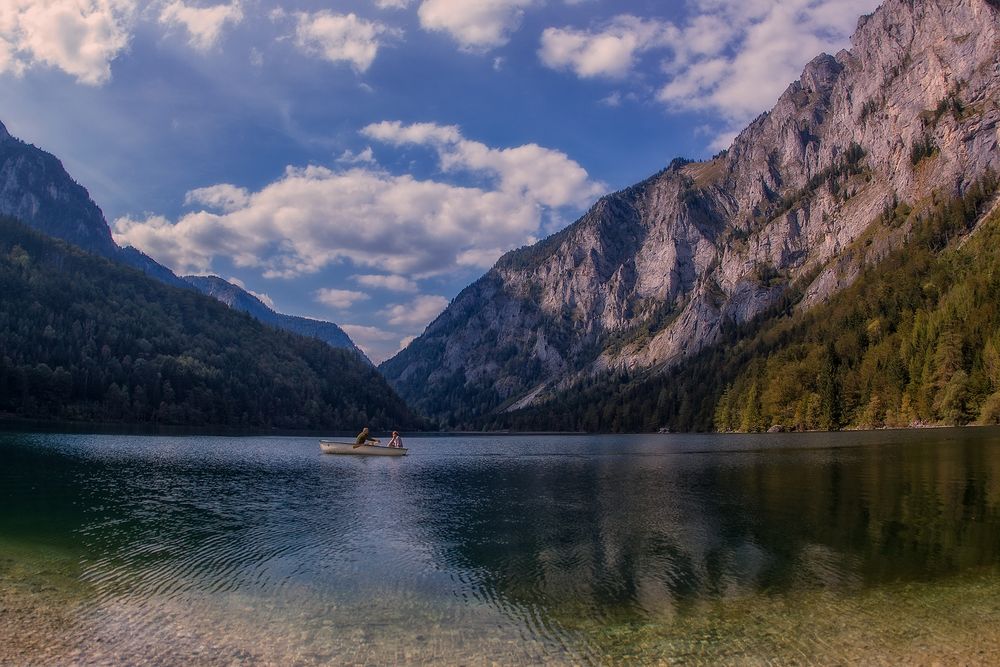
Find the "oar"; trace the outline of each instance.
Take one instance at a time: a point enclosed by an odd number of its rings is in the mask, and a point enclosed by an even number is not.
[[[356,449],[360,447],[365,445],[368,442],[380,443],[380,440],[376,439],[370,439],[363,443],[354,444],[353,449]]]

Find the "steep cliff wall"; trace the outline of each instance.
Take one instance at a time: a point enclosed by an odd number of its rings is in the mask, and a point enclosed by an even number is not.
[[[959,193],[987,171],[1000,169],[1000,9],[990,0],[888,0],[877,12],[860,20],[850,50],[815,58],[772,108],[746,128],[725,154],[701,163],[674,162],[668,169],[635,186],[602,198],[583,218],[551,238],[504,256],[490,272],[463,292],[420,338],[381,369],[409,401],[431,414],[450,420],[523,406],[599,372],[667,366],[713,342],[724,322],[747,322],[773,305],[794,284],[805,290],[804,309],[848,285],[864,263],[904,241],[906,232],[882,226],[883,212],[902,201],[919,210],[935,192]]]

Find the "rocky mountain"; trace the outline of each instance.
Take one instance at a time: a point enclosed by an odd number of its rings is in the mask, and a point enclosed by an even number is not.
[[[0,122],[0,215],[10,216],[43,233],[66,241],[89,252],[137,269],[148,275],[173,286],[188,288],[187,284],[166,268],[136,249],[130,247],[122,248],[115,243],[103,213],[86,190],[67,173],[60,160],[39,148],[11,136]]]
[[[864,268],[906,244],[911,223],[939,197],[960,195],[1000,163],[1000,4],[994,0],[887,0],[875,13],[861,18],[850,49],[814,58],[769,111],[752,122],[725,152],[703,163],[680,160],[640,184],[602,198],[577,222],[541,243],[506,254],[484,277],[463,291],[415,342],[380,367],[392,384],[417,408],[453,424],[534,405],[611,373],[663,373],[719,340],[722,332],[750,322],[796,293],[795,308],[807,311],[850,285]],[[902,204],[910,213],[900,224],[892,214]]]
[[[86,189],[71,179],[58,159],[50,154],[11,136],[0,122],[0,214],[15,218],[42,232],[67,241],[90,252],[109,258],[117,256],[119,250],[101,211],[91,199]]]
[[[216,277],[209,279],[181,278],[134,247],[120,247],[115,243],[103,213],[83,186],[74,181],[57,158],[51,154],[11,136],[0,122],[0,214],[19,220],[35,230],[68,242],[89,252],[136,269],[166,284],[187,289],[195,288],[271,326],[321,340],[333,347],[352,350],[370,363],[345,332],[335,324],[277,313],[240,288]]]
[[[217,276],[184,276],[184,280],[204,294],[211,296],[235,310],[247,313],[259,321],[274,327],[323,341],[332,347],[352,350],[367,363],[372,363],[342,329],[334,323],[278,313],[266,305],[257,297],[243,289]]]

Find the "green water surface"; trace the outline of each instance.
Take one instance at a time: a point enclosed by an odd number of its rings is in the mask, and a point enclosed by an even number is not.
[[[5,434],[0,442],[0,664],[832,664],[1000,664],[1000,429],[756,436],[581,436],[408,438],[405,459],[321,456],[315,439]]]

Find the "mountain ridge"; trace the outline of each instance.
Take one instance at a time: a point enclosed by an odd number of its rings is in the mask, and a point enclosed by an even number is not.
[[[69,175],[57,157],[35,146],[12,136],[0,121],[0,215],[8,215],[41,232],[68,242],[86,251],[133,268],[163,283],[186,289],[199,289],[210,296],[239,290],[246,297],[230,300],[241,305],[237,309],[250,313],[259,320],[273,326],[321,340],[334,347],[352,350],[367,363],[372,364],[345,332],[333,323],[277,313],[239,287],[219,278],[226,286],[215,284],[208,292],[188,279],[180,277],[141,251],[131,246],[120,247],[115,241],[102,211],[90,197],[89,192]]]
[[[349,350],[333,348],[323,342],[273,328],[192,289],[177,288],[42,233],[8,217],[0,215],[0,414],[27,419],[225,426],[260,429],[318,429],[343,431],[367,425],[377,429],[425,427],[425,422],[412,412],[378,373]]]
[[[986,171],[998,168],[1000,34],[997,3],[978,0],[951,2],[891,0],[860,21],[849,50],[816,56],[784,91],[773,108],[750,123],[721,155],[701,163],[678,162],[636,185],[604,197],[576,223],[534,246],[506,254],[489,272],[460,294],[413,344],[380,367],[396,388],[423,412],[458,423],[491,412],[530,405],[601,373],[669,367],[715,341],[726,322],[746,323],[778,302],[794,283],[808,278],[802,308],[820,303],[852,282],[865,258],[847,251],[896,201],[918,206],[939,190],[959,194]],[[876,247],[890,248],[900,237],[878,233]]]
[[[181,278],[202,293],[217,299],[232,309],[247,313],[263,323],[288,331],[323,341],[332,347],[352,350],[363,360],[371,366],[371,361],[339,326],[330,322],[278,313],[254,295],[241,287],[214,275],[206,276],[187,275]]]

